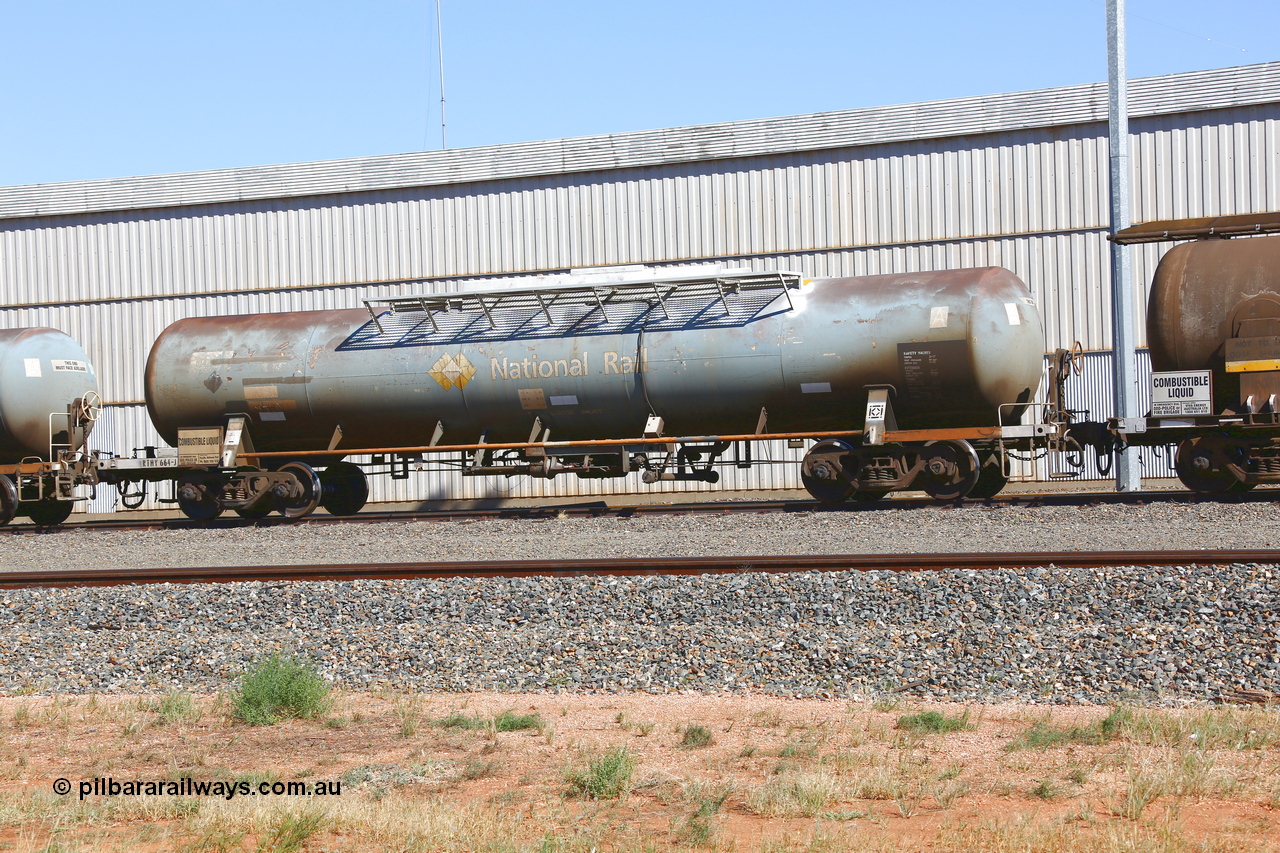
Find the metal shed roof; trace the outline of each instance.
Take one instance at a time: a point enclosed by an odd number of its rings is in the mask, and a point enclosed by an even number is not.
[[[900,105],[482,147],[289,164],[0,188],[0,219],[181,206],[370,191],[616,169],[990,133],[1029,128],[1106,121],[1106,84],[1099,83]],[[1130,80],[1131,117],[1190,112],[1280,101],[1280,62]]]

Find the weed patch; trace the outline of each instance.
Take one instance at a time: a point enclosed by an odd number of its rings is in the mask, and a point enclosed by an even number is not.
[[[572,771],[566,774],[570,794],[591,799],[616,799],[629,791],[636,764],[635,756],[624,746],[616,748],[596,758],[589,760],[587,769],[583,771]]]
[[[969,715],[967,710],[959,717],[949,717],[935,711],[930,711],[918,714],[899,717],[897,724],[898,729],[921,733],[936,734],[955,732],[968,728]]]
[[[711,731],[705,727],[700,725],[692,725],[685,728],[680,744],[681,746],[687,748],[700,748],[710,746],[714,741]]]
[[[244,676],[238,689],[232,696],[233,713],[236,718],[251,725],[270,725],[284,719],[312,719],[324,716],[333,705],[328,698],[330,687],[318,674],[313,666],[293,659],[274,654],[253,666]]]
[[[200,718],[201,713],[190,694],[180,691],[170,691],[156,701],[152,707],[158,718],[158,724],[163,725],[187,722],[194,722]]]
[[[257,846],[255,853],[294,853],[301,850],[307,839],[322,827],[325,819],[324,815],[318,812],[305,812],[297,814],[287,813],[281,815]]]
[[[491,718],[472,716],[457,712],[439,720],[436,725],[443,728],[455,728],[467,730],[491,730],[497,732],[508,732],[530,730],[541,732],[548,727],[545,721],[538,713],[520,715],[511,710],[507,710]]]
[[[1025,749],[1036,749],[1041,750],[1070,744],[1093,745],[1100,745],[1115,739],[1121,735],[1126,725],[1131,719],[1131,713],[1126,709],[1117,709],[1096,724],[1080,727],[1059,727],[1051,725],[1047,718],[1036,722],[1026,731],[1019,735],[1005,748],[1010,752]]]

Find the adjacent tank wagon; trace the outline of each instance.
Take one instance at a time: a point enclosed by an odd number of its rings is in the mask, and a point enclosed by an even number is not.
[[[100,409],[96,372],[82,346],[69,336],[51,328],[0,329],[0,525],[6,524],[16,515],[26,515],[39,524],[59,523],[69,515],[73,506],[74,477],[62,466],[62,456],[80,453]]]
[[[1280,483],[1280,236],[1264,236],[1280,229],[1280,216],[1274,213],[1150,223],[1132,227],[1112,238],[1118,243],[1193,240],[1173,247],[1162,257],[1152,281],[1146,325],[1152,361],[1153,412],[1135,426],[1113,421],[1113,430],[1131,445],[1176,445],[1175,468],[1182,483],[1194,491],[1208,493],[1246,490],[1263,483]]]

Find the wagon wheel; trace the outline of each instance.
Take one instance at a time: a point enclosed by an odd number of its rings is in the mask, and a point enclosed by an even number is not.
[[[353,515],[359,512],[367,501],[369,490],[366,476],[360,467],[350,462],[337,462],[326,467],[319,475],[322,489],[320,504],[329,514],[337,516]]]
[[[280,467],[279,472],[292,474],[301,485],[301,492],[297,496],[278,498],[276,507],[281,514],[288,518],[302,518],[312,513],[319,504],[322,493],[322,486],[317,472],[305,463],[291,462]]]
[[[978,482],[981,467],[975,450],[967,441],[930,441],[920,451],[924,469],[916,477],[916,485],[936,500],[951,501],[965,497]]]
[[[60,524],[68,518],[74,506],[74,502],[47,498],[31,503],[24,511],[34,524],[41,526],[52,526]]]
[[[269,515],[273,508],[269,503],[264,501],[268,505],[264,506],[261,504],[250,507],[240,507],[235,510],[236,514],[240,517],[247,520],[259,520]]]
[[[807,453],[801,463],[801,480],[806,490],[816,499],[825,503],[842,503],[853,493],[857,482],[846,471],[843,464],[846,454],[854,449],[846,442],[835,438],[817,442]]]
[[[969,490],[967,497],[975,499],[987,500],[996,496],[1008,484],[1008,477],[1001,463],[998,461],[982,465],[975,485]]]
[[[222,481],[219,475],[202,468],[197,468],[179,477],[176,483],[176,497],[180,510],[189,518],[195,521],[207,521],[218,517],[223,511],[220,497],[222,489]]]
[[[1181,482],[1189,489],[1198,493],[1209,494],[1247,490],[1248,486],[1227,466],[1233,464],[1243,468],[1248,458],[1247,446],[1220,435],[1206,435],[1183,441],[1179,446],[1175,459],[1175,469]]]
[[[0,526],[6,525],[14,518],[17,508],[17,494],[12,481],[6,476],[0,475]]]

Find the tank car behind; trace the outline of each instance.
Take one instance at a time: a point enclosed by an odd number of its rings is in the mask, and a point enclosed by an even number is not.
[[[299,514],[320,503],[336,513],[358,510],[368,492],[361,469],[342,460],[348,450],[456,444],[477,448],[463,459],[465,474],[604,477],[642,471],[645,480],[717,478],[710,464],[727,449],[727,441],[664,446],[654,436],[778,435],[845,430],[850,438],[819,442],[806,457],[801,474],[807,488],[820,499],[870,498],[913,486],[946,498],[1003,485],[1003,463],[989,443],[945,439],[945,431],[1013,423],[1034,394],[1041,374],[1044,331],[1027,287],[1006,269],[994,268],[810,280],[786,272],[697,275],[637,283],[574,285],[522,291],[441,294],[384,301],[362,309],[185,319],[170,325],[154,344],[146,368],[146,402],[159,434],[180,448],[198,440],[201,428],[249,438],[241,455],[280,453],[249,481],[213,461],[183,474],[177,497],[188,515],[205,518],[228,506],[250,515],[278,507]],[[859,431],[870,399],[891,403],[897,430],[937,431],[937,441],[869,444]],[[493,443],[523,443],[531,446],[502,452],[483,449]],[[597,447],[557,447],[556,443],[612,441]],[[617,443],[646,433],[650,444]]]
[[[1256,484],[1280,482],[1280,357],[1280,236],[1225,239],[1216,236],[1174,246],[1161,260],[1152,281],[1147,322],[1153,374],[1153,389],[1157,396],[1184,394],[1192,398],[1200,387],[1204,390],[1202,408],[1170,413],[1153,409],[1150,435],[1130,438],[1138,443],[1177,441],[1175,469],[1186,487],[1208,493],[1252,488]],[[1181,428],[1195,433],[1184,437],[1172,431]]]
[[[81,452],[99,410],[100,402],[95,370],[83,348],[72,337],[51,328],[20,328],[0,330],[0,524],[6,524],[16,515],[27,515],[37,524],[61,523],[70,513],[73,506],[72,481],[66,474],[67,458]]]

